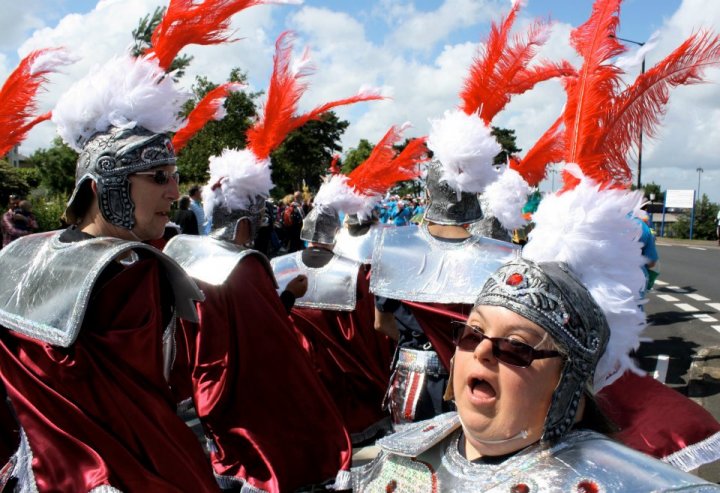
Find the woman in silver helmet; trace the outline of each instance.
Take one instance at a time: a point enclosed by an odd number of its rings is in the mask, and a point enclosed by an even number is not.
[[[606,347],[610,332],[605,316],[586,288],[564,263],[519,259],[502,266],[485,284],[467,321],[454,327],[456,348],[448,397],[455,399],[458,411],[415,424],[379,442],[381,453],[373,462],[354,470],[354,492],[415,491],[426,486],[429,491],[548,492],[569,492],[720,491],[718,487],[615,442],[606,435],[613,429],[594,404],[590,389],[596,366]]]

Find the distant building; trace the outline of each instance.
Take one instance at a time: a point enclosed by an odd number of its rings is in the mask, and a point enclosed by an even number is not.
[[[11,149],[5,157],[4,159],[9,163],[11,167],[18,168],[28,168],[32,167],[29,162],[28,157],[23,155],[19,153],[19,146],[16,146]]]

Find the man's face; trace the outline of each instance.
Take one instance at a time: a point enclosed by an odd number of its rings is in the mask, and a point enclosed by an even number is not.
[[[130,195],[135,207],[134,213],[135,223],[132,232],[141,240],[159,239],[163,236],[165,226],[169,220],[169,215],[172,203],[179,199],[178,183],[172,178],[164,185],[157,184],[151,175],[130,175],[128,178],[130,182]],[[151,171],[160,170],[165,170],[171,173],[176,172],[176,168],[173,164],[152,169]]]
[[[301,203],[302,201],[302,195],[300,192],[296,192],[294,195],[294,201],[298,203]]]

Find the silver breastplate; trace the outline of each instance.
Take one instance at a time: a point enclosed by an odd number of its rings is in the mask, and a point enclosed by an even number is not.
[[[394,299],[423,302],[472,304],[489,276],[504,263],[516,257],[520,249],[513,244],[483,237],[473,236],[461,242],[445,242],[432,237],[425,226],[415,227],[387,228],[383,230],[374,252],[370,290],[376,295]]]
[[[367,233],[361,236],[351,236],[347,228],[343,228],[335,237],[336,243],[332,251],[337,255],[365,264],[370,264],[372,259],[375,244],[381,233],[384,227],[379,225],[374,225],[369,229]]]
[[[335,255],[328,264],[320,268],[312,268],[305,265],[302,261],[302,251],[271,259],[271,264],[281,290],[285,289],[290,280],[303,273],[308,279],[308,289],[306,295],[297,299],[295,305],[301,307],[341,311],[351,311],[355,309],[357,298],[357,277],[361,264]]]
[[[167,255],[178,263],[190,277],[216,286],[224,284],[227,279],[239,262],[247,256],[254,256],[259,259],[275,283],[270,264],[267,258],[260,252],[235,245],[235,244],[205,236],[189,235],[177,235],[168,242],[163,251]]]
[[[498,464],[472,463],[460,454],[458,447],[461,436],[458,429],[460,424],[456,413],[449,413],[407,427],[398,434],[387,437],[379,442],[382,452],[374,462],[353,471],[354,492],[384,492],[391,483],[397,493],[413,491],[483,492],[502,493],[516,491],[561,493],[577,491],[596,491],[606,493],[668,491],[719,492],[720,488],[611,440],[603,435],[589,431],[573,431],[552,447],[541,444],[532,445]]]
[[[178,316],[193,321],[198,320],[193,300],[202,300],[203,296],[195,284],[175,262],[154,248],[146,244],[107,237],[103,237],[68,243],[59,242],[60,232],[48,232],[24,237],[15,241],[0,251],[0,270],[3,274],[0,278],[0,325],[49,344],[65,347],[71,346],[78,336],[94,285],[105,268],[117,259],[120,263],[129,264],[139,259],[136,252],[143,251],[156,257],[161,263],[173,289],[175,297],[175,309]]]

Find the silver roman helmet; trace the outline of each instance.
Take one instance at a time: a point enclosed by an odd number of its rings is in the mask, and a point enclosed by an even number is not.
[[[566,264],[559,262],[535,262],[525,259],[518,259],[504,265],[488,279],[476,301],[476,305],[490,305],[504,307],[539,325],[550,335],[566,358],[559,382],[554,392],[544,425],[543,440],[555,440],[567,432],[574,423],[580,400],[585,389],[592,385],[595,369],[608,343],[610,330],[604,314],[587,289]]]
[[[176,164],[175,154],[170,137],[163,133],[155,133],[139,126],[130,128],[110,127],[107,131],[96,133],[83,146],[77,162],[75,188],[66,208],[65,217],[69,223],[76,223],[84,213],[83,195],[82,191],[92,181],[96,182],[99,208],[102,215],[111,224],[131,230],[135,226],[134,205],[130,197],[130,183],[127,176],[140,171],[145,171],[156,167]]]
[[[438,161],[434,161],[427,166],[426,186],[428,198],[428,202],[424,217],[426,221],[444,225],[462,225],[479,221],[484,217],[477,193],[459,192],[450,186],[442,177],[442,165]]]
[[[300,236],[301,239],[309,242],[330,245],[335,244],[335,238],[341,226],[338,212],[333,206],[317,205],[307,215],[303,221],[303,225]]]

